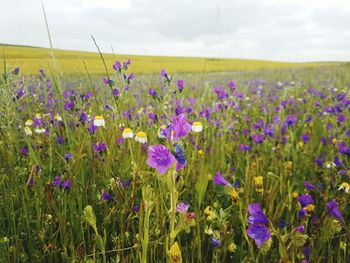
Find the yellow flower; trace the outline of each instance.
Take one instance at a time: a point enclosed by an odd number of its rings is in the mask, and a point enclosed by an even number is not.
[[[254,177],[254,181],[256,189],[256,191],[261,193],[262,191],[263,193],[263,177],[261,176],[256,176],[258,177]]]
[[[294,199],[297,199],[299,196],[300,195],[296,192],[293,192],[292,195]]]
[[[236,244],[232,242],[232,243],[229,244],[228,248],[229,252],[234,253],[235,252],[237,248]]]
[[[350,188],[350,184],[346,182],[343,182],[338,189],[339,190],[343,190],[344,189],[346,193],[349,193]]]
[[[231,193],[231,198],[234,203],[236,203],[239,197],[239,194],[234,190],[232,190]]]
[[[212,207],[211,206],[207,206],[204,211],[204,215],[207,217],[211,215],[212,213]]]
[[[131,129],[129,128],[125,128],[123,131],[122,136],[124,139],[131,138],[133,138],[133,133]]]
[[[305,147],[304,146],[304,143],[301,141],[298,142],[298,147],[301,148]]]
[[[105,124],[105,121],[103,117],[104,116],[95,116],[94,121],[94,123],[93,124],[98,127],[103,126],[104,128]]]
[[[203,130],[203,126],[201,122],[194,122],[192,125],[192,131],[198,133],[202,131]]]
[[[292,161],[288,161],[286,165],[287,170],[291,171],[293,166],[293,165]]]
[[[335,145],[337,143],[337,139],[335,138],[332,139],[332,144]]]
[[[138,132],[137,132],[135,137],[135,141],[137,141],[143,144],[146,143],[147,143],[147,136],[145,132],[141,131],[140,131]]]
[[[308,204],[310,205],[307,205],[304,209],[309,213],[313,212],[315,208],[316,207],[312,204]]]
[[[169,262],[174,263],[182,263],[182,257],[181,252],[179,246],[177,242],[176,242],[171,246],[169,254]]]
[[[201,155],[203,155],[203,150],[201,148],[199,151],[198,149],[198,154]]]
[[[56,121],[62,121],[62,117],[58,114],[56,114],[54,118]]]

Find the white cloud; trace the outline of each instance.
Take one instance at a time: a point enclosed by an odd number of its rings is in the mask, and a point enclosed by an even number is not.
[[[102,49],[107,52],[111,52],[111,46],[119,53],[158,55],[204,56],[217,57],[251,58],[296,61],[325,60],[350,60],[350,1],[344,0],[262,0],[219,0],[213,1],[203,0],[62,0],[44,0],[54,44],[58,48],[96,51],[90,36],[94,35]],[[42,13],[40,0],[14,1],[0,0],[0,42],[7,43],[49,46]]]

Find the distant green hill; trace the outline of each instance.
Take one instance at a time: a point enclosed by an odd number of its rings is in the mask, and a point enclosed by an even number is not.
[[[212,72],[221,71],[244,70],[270,69],[285,68],[316,67],[326,65],[337,65],[337,62],[291,63],[259,60],[237,59],[221,59],[194,57],[147,56],[131,55],[120,55],[104,54],[105,59],[108,67],[112,72],[112,66],[117,59],[123,61],[130,58],[132,62],[132,72],[137,73],[154,73],[159,72],[163,68],[172,73],[177,72]],[[47,69],[51,66],[51,50],[47,48],[0,44],[0,57],[2,61],[5,56],[7,66],[11,68],[19,66],[23,74],[36,74],[40,68]],[[59,71],[65,74],[80,74],[85,73],[83,61],[84,60],[90,73],[93,74],[103,74],[104,70],[103,65],[98,53],[94,52],[88,52],[64,50],[55,49],[54,52],[57,59]],[[0,70],[3,71],[3,64],[1,61],[0,66]]]

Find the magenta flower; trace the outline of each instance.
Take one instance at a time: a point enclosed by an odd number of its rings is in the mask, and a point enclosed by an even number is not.
[[[247,235],[254,240],[257,246],[260,247],[271,237],[271,235],[267,227],[263,225],[259,224],[253,224],[249,226],[249,227],[246,231]]]
[[[181,202],[176,205],[176,209],[179,213],[186,214],[190,206],[188,203],[185,202]]]
[[[180,115],[172,117],[171,129],[173,133],[173,138],[171,138],[175,141],[177,141],[182,137],[183,137],[187,136],[190,131],[192,126],[187,122],[187,118],[185,114],[180,114]]]
[[[152,145],[148,147],[148,155],[147,164],[153,168],[154,168],[162,175],[164,175],[168,170],[176,161],[175,157],[170,153],[169,149],[165,147],[162,145]]]
[[[213,179],[214,183],[214,184],[219,185],[227,186],[231,186],[231,185],[223,176],[220,172],[217,172],[214,177]]]

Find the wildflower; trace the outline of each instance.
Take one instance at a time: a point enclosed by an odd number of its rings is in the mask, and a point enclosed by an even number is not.
[[[136,133],[135,137],[135,141],[139,142],[143,144],[147,143],[147,136],[145,132],[141,131],[140,131]]]
[[[257,246],[260,247],[269,239],[270,239],[271,235],[267,227],[263,225],[254,223],[256,224],[254,224],[250,225],[246,232],[247,232],[247,235],[254,240]]]
[[[25,126],[32,126],[33,125],[33,121],[29,119],[25,122]]]
[[[122,67],[121,63],[119,62],[121,61],[116,61],[114,65],[113,64],[113,69],[120,72]]]
[[[186,214],[190,206],[188,203],[185,202],[181,202],[176,205],[176,209],[179,213]]]
[[[307,181],[304,182],[304,187],[308,190],[312,191],[313,190],[317,190],[316,186],[314,186],[314,185]]]
[[[65,158],[65,159],[67,162],[72,158],[72,154],[69,152],[67,152]]]
[[[346,182],[343,182],[338,189],[339,190],[345,190],[346,193],[349,193],[350,188],[350,184]]]
[[[113,91],[113,95],[114,97],[118,97],[120,93],[118,89],[116,88],[114,88]]]
[[[28,148],[26,147],[21,147],[20,151],[22,155],[23,155],[27,156],[29,152]]]
[[[214,177],[214,179],[213,177],[214,184],[219,185],[227,186],[231,186],[231,184],[227,181],[225,179],[221,173],[219,172],[217,172]]]
[[[147,164],[152,167],[156,169],[162,175],[164,175],[168,170],[176,161],[175,157],[170,153],[169,149],[165,147],[162,145],[152,145],[148,147],[148,155]]]
[[[182,263],[182,257],[181,252],[179,246],[177,242],[174,242],[170,249],[169,254],[169,262],[172,263]]]
[[[236,251],[237,247],[235,243],[231,242],[228,247],[228,251],[232,253],[234,253]]]
[[[203,129],[202,123],[200,122],[194,122],[192,125],[192,131],[198,133],[202,131]]]
[[[56,176],[54,180],[51,182],[51,186],[56,187],[56,186],[60,186],[62,182],[60,176]]]
[[[40,134],[44,133],[47,131],[43,128],[37,128],[33,130],[36,132],[34,133]]]
[[[167,127],[166,125],[161,125],[158,131],[158,137],[161,138],[166,138],[165,134]]]
[[[284,122],[288,125],[286,126],[292,126],[296,123],[297,119],[294,115],[288,115],[286,119],[286,122]]]
[[[138,212],[140,208],[139,207],[138,205],[134,205],[133,210],[135,211],[133,212]]]
[[[107,147],[105,143],[102,142],[98,142],[93,144],[93,148],[94,152],[101,153],[105,152],[107,149]]]
[[[213,238],[212,241],[213,246],[215,247],[219,247],[220,245],[220,240],[218,239]]]
[[[239,150],[241,151],[245,151],[252,150],[252,147],[244,144],[239,144]]]
[[[172,136],[172,140],[177,141],[182,137],[185,137],[189,133],[191,129],[191,125],[187,122],[187,118],[185,114],[180,114],[180,115],[172,117],[171,120],[171,129],[173,133]]]
[[[286,165],[287,170],[291,171],[293,167],[293,165],[292,161],[288,161]]]
[[[293,192],[292,195],[294,199],[298,199],[299,195],[297,192]]]
[[[204,211],[204,216],[207,217],[211,216],[213,214],[212,207],[211,206],[207,206]]]
[[[307,194],[302,194],[304,195],[300,195],[299,200],[298,198],[300,205],[301,203],[301,207],[303,208],[310,204],[314,204],[314,202],[311,195]]]
[[[254,181],[256,189],[256,191],[260,193],[263,192],[263,177],[261,176],[256,176],[258,177],[254,177]]]
[[[259,224],[257,223],[264,224],[268,224],[269,222],[266,216],[263,212],[261,208],[259,203],[254,203],[249,205],[248,206],[248,212],[250,216],[247,219],[250,224]]]
[[[123,131],[122,136],[124,139],[131,138],[133,138],[133,133],[131,129],[129,128],[125,128]]]
[[[186,162],[186,159],[183,150],[179,144],[176,143],[174,144],[175,148],[174,157],[176,158],[177,162],[176,169],[177,171],[181,169],[185,166]]]
[[[182,92],[182,91],[184,87],[184,81],[182,80],[178,80],[177,83],[177,87],[180,92]]]
[[[239,195],[235,190],[232,190],[231,193],[231,198],[234,203],[236,203],[238,199]]]
[[[327,202],[326,206],[327,208],[327,214],[331,216],[332,216],[338,220],[342,220],[343,218],[339,210],[339,206],[338,202],[334,199],[331,200],[333,201]]]
[[[95,116],[94,120],[93,125],[97,127],[103,126],[104,128],[105,124],[105,121],[103,117],[104,116]]]
[[[71,188],[71,181],[69,179],[65,179],[61,184],[61,186],[63,189],[67,189]]]
[[[54,120],[58,121],[62,121],[62,117],[58,114],[57,113],[54,117]]]
[[[32,130],[28,127],[26,127],[25,126],[24,131],[27,136],[31,136],[32,134]]]
[[[103,193],[101,195],[101,201],[111,201],[113,198],[113,194],[111,193],[109,193],[105,191],[103,191]]]

